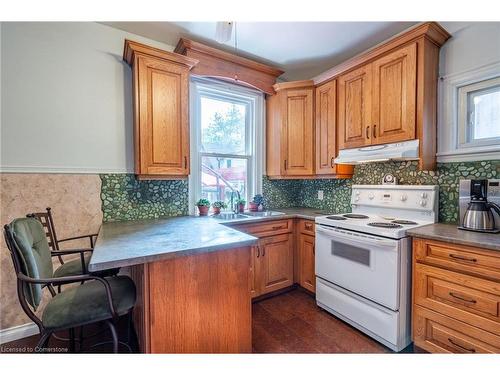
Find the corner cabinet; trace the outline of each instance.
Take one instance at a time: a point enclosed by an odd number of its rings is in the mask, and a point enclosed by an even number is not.
[[[189,71],[198,61],[181,55],[150,47],[126,39],[123,59],[132,67],[133,78],[135,173],[139,179],[169,179],[186,178],[189,174],[189,76]]]
[[[298,179],[326,175],[331,178],[352,177],[352,166],[337,166],[332,163],[337,151],[336,126],[336,86],[331,83],[316,88],[313,81],[305,80],[275,84],[276,95],[267,98],[267,136],[267,174],[270,179]]]

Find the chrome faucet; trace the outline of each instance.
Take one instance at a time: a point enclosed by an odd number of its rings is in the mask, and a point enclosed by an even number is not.
[[[235,189],[231,191],[231,208],[234,213],[238,213],[238,204],[235,204],[234,201],[234,194],[236,193],[238,198],[238,202],[240,200],[241,196],[240,197],[240,192],[237,190]]]

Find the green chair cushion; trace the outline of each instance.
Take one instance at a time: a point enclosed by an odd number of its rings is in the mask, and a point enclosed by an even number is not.
[[[12,221],[9,225],[9,230],[15,242],[17,252],[21,261],[22,272],[28,276],[36,279],[43,278],[51,278],[53,274],[53,269],[50,249],[48,243],[42,224],[36,218],[19,218]],[[41,284],[30,284],[26,289],[26,298],[29,304],[36,310],[43,296]]]
[[[78,254],[78,258],[70,261],[68,261],[63,264],[58,268],[54,271],[53,277],[57,277],[72,276],[79,275],[83,274],[82,266],[80,257]],[[86,269],[88,269],[88,265],[91,257],[89,252],[89,255],[85,255],[84,258]]]
[[[112,318],[104,285],[98,281],[88,281],[83,284],[67,289],[53,297],[47,305],[42,314],[42,322],[44,327],[53,329],[64,328],[83,325],[93,322]],[[134,306],[136,299],[136,290],[133,282],[128,276],[118,276],[107,278],[112,291],[113,303],[116,311],[119,315],[123,315]]]

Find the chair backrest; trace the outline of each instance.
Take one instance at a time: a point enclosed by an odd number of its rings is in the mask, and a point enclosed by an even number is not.
[[[32,217],[14,219],[9,225],[4,226],[6,242],[12,256],[16,273],[20,272],[29,277],[36,279],[53,277],[53,269],[51,252],[44,229],[40,221]],[[28,303],[36,310],[40,303],[43,295],[42,284],[25,284],[24,295]]]
[[[45,212],[32,213],[27,215],[27,217],[32,217],[38,219],[44,228],[50,249],[56,251],[60,250],[59,247],[54,223],[51,212],[51,207],[47,207]]]

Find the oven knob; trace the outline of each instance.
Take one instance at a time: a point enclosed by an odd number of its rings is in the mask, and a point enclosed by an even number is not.
[[[359,201],[360,198],[357,196],[355,199],[356,202]]]
[[[422,196],[420,197],[424,199],[427,198],[427,193],[423,192],[422,192],[420,196]]]
[[[400,200],[403,201],[403,202],[407,200],[407,195],[405,194],[403,194],[400,196]]]
[[[360,192],[359,191],[355,191],[355,193],[358,197],[360,194]]]
[[[368,197],[370,200],[374,199],[374,194],[373,193],[369,193]]]
[[[426,206],[427,202],[426,200],[422,200],[419,202],[422,207]]]

